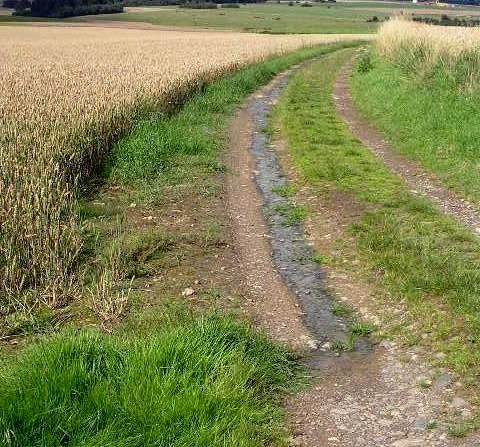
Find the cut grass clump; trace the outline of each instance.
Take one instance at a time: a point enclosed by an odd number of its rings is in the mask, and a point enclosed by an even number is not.
[[[370,323],[366,322],[362,322],[356,321],[358,322],[353,323],[350,330],[351,330],[351,334],[354,336],[361,336],[365,337],[371,335],[375,330],[376,329],[374,325]]]
[[[370,323],[361,321],[353,321],[350,326],[349,331],[346,338],[342,340],[337,339],[330,342],[330,350],[337,353],[343,352],[354,351],[355,349],[355,345],[359,338],[363,338],[371,336],[375,331],[376,327]],[[334,312],[332,307],[332,312],[337,316],[347,317],[347,318],[351,316],[351,312],[338,314]]]
[[[453,437],[457,438],[461,438],[464,437],[475,428],[475,425],[471,423],[467,422],[463,423],[459,423],[453,424],[448,427],[448,434]]]
[[[186,319],[175,326],[164,321],[163,326],[140,337],[127,333],[115,336],[106,335],[92,330],[66,331],[27,348],[18,357],[3,364],[1,368],[0,395],[0,437],[3,446],[129,446],[262,446],[283,441],[284,433],[280,425],[281,417],[278,398],[297,381],[297,364],[287,352],[270,344],[266,339],[228,318],[206,316]]]
[[[406,307],[408,311],[396,317],[397,323],[388,322],[388,330],[404,339],[414,339],[432,351],[442,352],[446,354],[442,362],[464,376],[467,382],[475,387],[480,368],[480,356],[476,341],[480,335],[480,319],[478,314],[480,271],[480,244],[478,240],[449,217],[444,216],[427,200],[415,196],[367,149],[351,136],[345,124],[337,117],[332,100],[332,83],[341,66],[352,56],[349,50],[330,55],[295,74],[292,78],[275,111],[275,119],[287,140],[294,164],[299,170],[302,180],[327,201],[334,191],[346,192],[353,195],[364,211],[354,218],[345,215],[345,232],[336,243],[345,252],[359,260],[361,266],[354,268],[360,274],[368,274],[368,279],[378,287],[378,295]]]
[[[330,342],[330,349],[332,352],[339,353],[352,351],[353,347],[352,339],[350,336],[350,339],[346,341],[338,340],[334,340]]]
[[[276,187],[272,189],[272,193],[273,192],[281,197],[285,198],[289,198],[294,196],[296,192],[296,188],[292,185],[288,184],[287,185]]]
[[[178,244],[178,236],[172,234],[168,235],[165,231],[156,229],[145,229],[123,234],[120,238],[107,248],[104,257],[109,258],[109,252],[113,250],[118,250],[121,254],[118,264],[120,269],[128,277],[139,277],[147,275],[156,270],[156,266],[161,266],[167,254],[175,249],[176,244]]]
[[[334,302],[331,307],[331,312],[332,310],[333,315],[340,317],[346,317],[351,315],[352,311],[350,307],[343,303],[339,302]]]
[[[7,337],[17,335],[27,335],[33,333],[44,333],[49,331],[54,327],[56,314],[50,309],[45,307],[43,308],[38,308],[36,312],[30,312],[32,313],[18,311],[7,315],[2,321],[2,325],[0,328],[0,337],[3,336]]]

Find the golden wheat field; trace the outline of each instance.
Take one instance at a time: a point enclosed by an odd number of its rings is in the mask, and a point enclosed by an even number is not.
[[[68,290],[73,266],[82,247],[82,242],[75,213],[75,185],[80,177],[87,173],[118,135],[132,124],[136,111],[145,105],[162,107],[185,94],[200,81],[207,81],[237,67],[273,54],[291,51],[300,47],[361,37],[348,35],[269,36],[228,32],[189,32],[88,27],[24,26],[20,27],[1,26],[0,31],[0,99],[0,248],[1,306],[21,305],[25,290],[39,288],[43,291],[40,300],[53,305],[60,294]]]

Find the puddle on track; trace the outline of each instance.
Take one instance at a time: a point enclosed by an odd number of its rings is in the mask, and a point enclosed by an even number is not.
[[[304,360],[313,370],[336,367],[342,363],[337,355],[324,347],[325,343],[339,341],[346,342],[349,338],[349,320],[334,315],[331,309],[334,302],[325,289],[325,276],[317,262],[314,261],[314,251],[307,241],[301,225],[297,223],[286,224],[284,215],[279,208],[291,206],[290,200],[274,192],[288,185],[288,180],[283,173],[275,149],[270,145],[269,136],[264,132],[267,127],[269,114],[287,84],[292,73],[301,66],[295,66],[290,70],[278,76],[275,82],[251,99],[248,108],[253,121],[254,129],[251,150],[255,163],[254,180],[263,200],[263,213],[268,224],[270,241],[272,247],[274,264],[301,307],[303,322],[315,340],[317,346]],[[366,337],[358,337],[355,341],[353,352],[342,353],[342,360],[352,359],[372,353],[372,345]]]

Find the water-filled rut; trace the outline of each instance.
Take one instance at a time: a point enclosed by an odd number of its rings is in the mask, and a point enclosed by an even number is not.
[[[289,330],[289,323],[281,320],[281,313],[297,313],[297,318],[306,329],[307,334],[295,335],[289,338],[299,337],[307,341],[306,361],[314,368],[326,367],[324,360],[332,361],[338,353],[332,353],[331,347],[348,347],[351,342],[349,323],[345,318],[335,315],[332,309],[333,301],[326,290],[324,274],[320,266],[314,259],[315,254],[304,233],[300,219],[289,218],[289,213],[298,211],[289,197],[282,193],[288,186],[288,180],[282,170],[275,148],[271,145],[269,135],[265,132],[270,112],[286,86],[291,75],[300,66],[295,67],[276,77],[276,79],[252,97],[240,113],[247,115],[242,132],[249,135],[237,150],[242,151],[240,157],[248,157],[247,167],[250,171],[242,180],[234,176],[233,183],[245,193],[244,189],[248,187],[247,183],[253,183],[255,190],[250,192],[251,196],[256,195],[256,206],[261,208],[262,221],[262,235],[248,234],[240,235],[237,241],[247,271],[246,287],[255,291],[262,288],[274,303],[266,306],[266,310],[256,303],[256,313],[268,324],[280,326],[271,330],[274,335]],[[233,226],[240,226],[235,233],[255,232],[252,217],[247,218],[245,208],[250,208],[252,203],[242,203],[241,192],[236,194],[230,193],[230,204],[232,208]],[[266,291],[263,284],[265,277],[272,273],[263,270],[264,265],[256,265],[262,256],[269,256],[274,270],[286,287],[295,308],[286,306],[287,298],[277,298],[277,294],[285,294],[285,290],[278,283]],[[354,351],[369,352],[371,347],[367,339],[357,337],[353,346]],[[267,246],[268,254],[260,253],[258,247],[249,249],[249,245]],[[257,296],[258,301],[266,298]]]
[[[288,181],[283,173],[274,148],[269,145],[269,137],[265,132],[269,113],[287,84],[291,71],[280,76],[272,87],[254,98],[248,106],[254,125],[251,149],[255,162],[254,179],[263,200],[263,212],[269,228],[274,263],[301,306],[304,323],[314,336],[317,342],[321,344],[333,339],[344,339],[347,331],[345,321],[331,313],[332,302],[325,291],[323,274],[318,264],[314,260],[314,252],[307,242],[300,223],[296,222],[288,222],[288,218],[285,214],[294,209],[288,197],[284,197],[281,193],[288,185]]]

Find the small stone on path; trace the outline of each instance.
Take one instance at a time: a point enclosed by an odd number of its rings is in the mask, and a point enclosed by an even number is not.
[[[451,384],[452,380],[451,376],[447,373],[443,373],[435,380],[434,385],[435,389],[441,389]]]
[[[409,439],[404,439],[396,441],[392,444],[391,443],[391,447],[418,447],[424,445],[424,441],[420,439],[416,438],[411,438]]]
[[[185,288],[182,293],[182,296],[186,297],[191,296],[195,293],[195,290],[192,288]]]
[[[452,401],[451,405],[453,408],[460,409],[466,407],[467,405],[465,400],[461,398],[457,397],[455,397]]]

